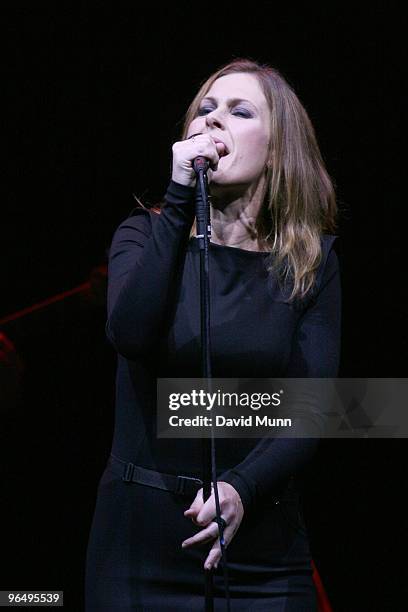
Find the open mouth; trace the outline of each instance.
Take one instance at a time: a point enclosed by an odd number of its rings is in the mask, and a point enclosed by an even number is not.
[[[228,148],[224,142],[216,138],[214,138],[214,142],[220,144],[222,144],[224,147],[224,149],[225,153],[221,156],[223,157],[228,156],[230,152]]]

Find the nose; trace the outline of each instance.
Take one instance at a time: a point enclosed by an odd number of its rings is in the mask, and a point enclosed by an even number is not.
[[[217,126],[215,127],[221,128],[223,125],[222,119],[220,114],[218,113],[218,109],[215,109],[209,113],[205,116],[206,122],[206,124],[210,127]]]

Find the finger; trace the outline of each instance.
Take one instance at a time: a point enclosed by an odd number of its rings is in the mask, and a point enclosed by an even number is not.
[[[186,515],[190,515],[192,514],[197,515],[201,509],[203,502],[200,503],[202,504],[197,504],[196,506],[192,506],[184,511],[185,516]]]
[[[210,162],[210,168],[216,171],[220,157],[219,151],[225,151],[225,145],[222,143],[215,143],[209,135],[205,134],[202,134],[195,137],[194,140],[195,147],[198,155],[201,155],[207,158]]]
[[[214,551],[213,548],[207,557],[204,563],[204,567],[207,571],[213,568],[217,568],[222,555],[221,554],[221,550],[215,549]]]
[[[218,525],[215,523],[211,523],[207,528],[202,530],[198,533],[182,542],[182,549],[187,547],[205,543],[212,540],[218,536]]]
[[[202,488],[198,490],[198,491],[195,498],[190,506],[184,513],[184,515],[189,517],[197,515],[201,509],[204,503],[203,498],[203,488]]]
[[[217,539],[214,543],[208,554],[204,564],[205,569],[210,569],[213,567],[217,567],[222,555],[220,541],[218,536]],[[223,533],[224,545],[225,549],[234,536],[236,530],[232,525],[228,525],[225,529]],[[217,527],[218,530],[218,524]]]
[[[197,515],[200,509],[190,508],[184,511],[184,515],[190,517],[193,515]]]
[[[204,569],[212,569],[213,567],[217,567],[220,560],[222,556],[220,543],[218,539],[217,539],[207,556],[207,557],[204,563]]]
[[[197,516],[201,510],[204,504],[203,492],[203,488],[200,488],[194,500],[191,505],[188,509],[184,511],[184,516],[191,519],[194,523],[198,525],[196,521]],[[213,484],[211,484],[211,489],[213,492]]]
[[[200,511],[197,516],[196,521],[199,526],[206,526],[215,519],[216,515],[214,490],[213,488],[210,496],[203,505]],[[229,523],[231,519],[230,511],[221,495],[220,496],[220,506],[223,518]]]
[[[200,510],[196,518],[196,521],[199,526],[205,526],[212,522],[216,514],[215,509],[215,499],[214,494],[211,494]]]
[[[218,143],[218,141],[215,145],[218,156],[218,158],[216,162],[212,161],[210,165],[211,170],[216,171],[218,170],[218,167],[219,159],[224,156],[227,155],[227,151],[225,145],[222,143]]]
[[[199,526],[196,519],[199,509],[198,510],[192,509],[188,509],[190,510],[186,510],[184,514],[185,518],[190,519],[195,525]]]

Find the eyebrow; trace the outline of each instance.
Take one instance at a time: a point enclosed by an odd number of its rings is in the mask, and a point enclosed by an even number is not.
[[[258,111],[258,109],[255,104],[250,101],[246,99],[238,98],[230,98],[230,99],[226,101],[230,104],[234,104],[244,102],[244,103],[248,103],[250,105]],[[211,96],[206,96],[200,101],[206,100],[210,101],[214,103],[217,103],[217,98],[215,98]]]

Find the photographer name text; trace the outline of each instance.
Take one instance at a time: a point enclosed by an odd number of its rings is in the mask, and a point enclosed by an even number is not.
[[[221,427],[292,427],[292,419],[288,418],[273,418],[266,416],[255,415],[241,416],[230,418],[220,415],[213,417],[199,415],[191,418],[181,417],[177,415],[173,415],[169,417],[169,425],[172,427],[213,427]]]

